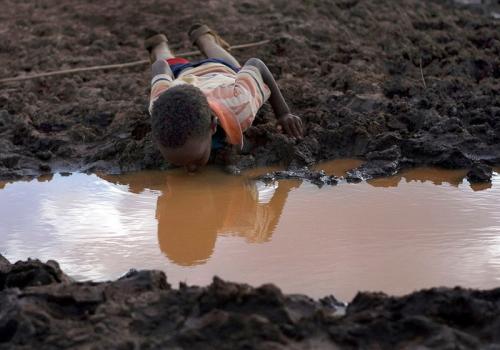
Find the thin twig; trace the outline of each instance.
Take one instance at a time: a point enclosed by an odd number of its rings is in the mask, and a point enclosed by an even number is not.
[[[426,83],[423,72],[422,63],[422,58],[420,55],[420,68],[421,78],[423,83],[424,89],[427,89]]]
[[[148,60],[140,60],[136,61],[118,64],[103,65],[87,67],[68,69],[64,70],[40,73],[29,75],[0,79],[0,83],[6,83],[27,80],[46,77],[52,76],[69,74],[92,71],[103,70],[119,69],[137,66],[144,65],[151,62]],[[270,42],[269,40],[265,40],[261,41],[231,46],[230,49],[240,49],[253,47],[260,46],[264,45]],[[202,52],[198,50],[194,51],[190,51],[176,54],[177,57],[185,57],[194,56],[202,54]]]

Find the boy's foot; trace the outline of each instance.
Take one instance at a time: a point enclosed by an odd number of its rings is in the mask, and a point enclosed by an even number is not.
[[[167,37],[163,34],[155,34],[145,39],[144,43],[144,47],[151,53],[152,49],[156,46],[164,42],[164,43],[168,43],[168,41]]]
[[[198,23],[195,24],[189,29],[188,34],[190,39],[193,44],[197,44],[198,39],[202,36],[206,34],[210,34],[213,38],[216,43],[224,49],[229,51],[232,46],[219,36],[216,32],[206,25]]]
[[[165,56],[161,54],[166,50],[169,51],[168,47],[167,45],[168,41],[167,37],[163,34],[155,34],[145,39],[144,44],[145,49],[149,52],[151,62],[153,62],[160,57],[157,56]]]

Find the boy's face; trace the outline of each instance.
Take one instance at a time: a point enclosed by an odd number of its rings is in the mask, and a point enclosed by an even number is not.
[[[178,166],[184,166],[188,172],[196,172],[201,167],[208,163],[211,151],[212,132],[208,132],[206,136],[202,137],[188,139],[183,146],[176,148],[169,148],[159,145],[161,153],[168,162]]]

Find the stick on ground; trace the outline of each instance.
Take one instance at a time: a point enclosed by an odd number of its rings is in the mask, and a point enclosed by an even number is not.
[[[72,74],[76,73],[93,71],[102,70],[106,70],[119,69],[131,67],[138,66],[150,63],[150,60],[140,60],[136,61],[118,64],[103,65],[87,67],[68,69],[64,70],[40,73],[29,75],[6,78],[0,79],[0,83],[5,83],[28,80],[46,77],[61,75]],[[264,40],[262,41],[249,43],[231,46],[230,49],[240,49],[261,46],[266,44],[270,42],[269,40]],[[194,56],[202,54],[201,51],[195,50],[197,51],[192,51],[176,54],[177,57],[185,57]]]
[[[421,77],[423,84],[424,89],[427,89],[426,83],[423,72],[422,63],[422,59],[420,56],[420,69]]]

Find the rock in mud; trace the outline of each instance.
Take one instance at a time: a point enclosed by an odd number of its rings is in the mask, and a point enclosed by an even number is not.
[[[360,167],[347,171],[346,178],[347,182],[355,183],[368,180],[379,177],[389,176],[394,175],[400,170],[400,166],[399,161],[395,160],[394,161],[386,160],[372,160],[362,164]]]
[[[6,272],[9,267],[10,269],[11,264],[10,263],[6,258],[1,255],[0,256],[0,270],[2,273]]]
[[[471,169],[467,174],[467,178],[470,183],[480,183],[491,182],[493,171],[492,167],[486,164],[482,163],[474,163],[473,167]]]
[[[278,180],[292,179],[297,180],[304,180],[312,183],[320,187],[327,185],[337,185],[340,179],[335,176],[327,175],[324,170],[316,171],[311,171],[309,168],[305,167],[297,170],[276,171],[262,175],[256,178],[256,180],[260,180],[266,182],[272,182]]]
[[[378,349],[420,348],[425,349],[496,349],[500,344],[498,329],[500,322],[500,289],[481,291],[458,288],[436,288],[419,291],[403,297],[391,297],[381,293],[359,293],[347,306],[330,295],[318,301],[303,295],[288,295],[272,284],[257,287],[224,281],[215,277],[211,285],[200,287],[180,284],[178,290],[169,286],[163,271],[131,271],[118,280],[110,282],[72,282],[59,270],[55,270],[56,262],[44,264],[34,260],[11,264],[0,255],[0,281],[4,281],[6,275],[19,273],[8,269],[48,271],[51,276],[60,276],[41,283],[18,283],[0,288],[0,349],[22,349],[33,348],[56,349],[90,348],[95,349],[137,348],[186,349],[315,349],[319,348]]]
[[[19,261],[14,264],[10,264],[9,261],[0,255],[0,290],[11,288],[25,288],[31,286],[50,285],[48,284],[67,282],[72,280],[62,272],[57,262],[53,261],[50,261],[44,264],[38,260]]]

